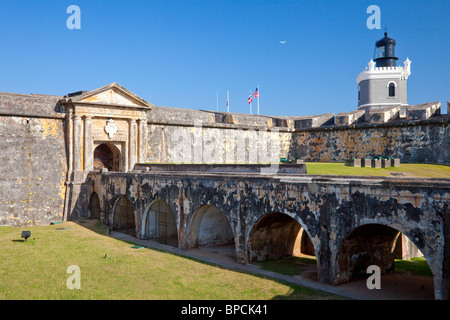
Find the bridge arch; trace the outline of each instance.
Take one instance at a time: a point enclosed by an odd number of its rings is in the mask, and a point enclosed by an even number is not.
[[[303,252],[317,257],[318,244],[313,245],[311,241],[311,236],[304,224],[297,216],[293,217],[287,214],[275,211],[264,215],[258,219],[248,231],[247,242],[248,261],[260,261],[268,259],[284,257]]]
[[[119,195],[115,200],[112,208],[110,218],[109,216],[110,221],[109,221],[113,231],[117,231],[135,236],[136,234],[136,225],[134,208],[132,203],[127,196],[123,195]]]
[[[356,227],[349,231],[340,242],[335,260],[336,262],[334,279],[335,285],[361,279],[368,279],[367,268],[371,265],[379,266],[382,274],[388,273],[395,270],[395,252],[397,240],[403,235],[413,242],[421,253],[427,262],[433,275],[434,289],[439,288],[436,283],[440,277],[436,277],[436,270],[433,264],[435,259],[432,254],[427,251],[425,240],[414,231],[408,231],[404,227],[397,225],[393,225],[371,222],[367,222]]]
[[[214,205],[208,204],[199,207],[193,214],[187,226],[187,235],[186,244],[187,248],[192,248],[207,245],[226,245],[233,244],[234,242],[235,235],[231,227],[230,222],[224,212]]]
[[[155,199],[146,208],[142,217],[142,222],[141,239],[152,239],[160,243],[178,247],[178,229],[175,214],[166,201],[161,199]]]
[[[100,219],[100,214],[101,210],[100,201],[98,194],[96,192],[92,192],[92,193],[89,199],[88,208],[88,217],[91,218],[96,219]]]

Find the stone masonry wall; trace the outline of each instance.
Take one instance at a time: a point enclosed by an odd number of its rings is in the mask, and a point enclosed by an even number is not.
[[[402,163],[429,163],[450,165],[450,130],[447,121],[432,121],[428,120],[415,123],[407,123],[398,122],[394,124],[387,124],[341,128],[335,127],[298,131],[293,134],[290,156],[308,161],[321,162],[342,162],[348,159],[379,155],[399,158]]]
[[[42,224],[47,224],[53,221],[60,221],[63,215],[65,195],[65,182],[67,170],[64,120],[55,113],[56,100],[50,97],[37,97],[22,95],[17,96],[0,94],[0,225],[20,226]]]
[[[399,158],[402,163],[419,163],[450,164],[450,134],[448,125],[450,118],[449,114],[441,114],[441,107],[439,102],[421,105],[409,106],[401,118],[397,109],[393,108],[365,112],[361,110],[336,115],[326,114],[311,116],[273,117],[160,107],[156,107],[149,113],[148,126],[147,162],[155,162],[198,163],[202,162],[217,163],[267,163],[261,155],[266,154],[274,159],[283,157],[316,162],[342,162],[348,159],[379,155]]]

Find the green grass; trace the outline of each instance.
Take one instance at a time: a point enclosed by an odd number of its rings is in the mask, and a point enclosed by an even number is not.
[[[255,263],[257,265],[261,267],[262,269],[282,274],[287,275],[297,275],[307,270],[310,265],[316,265],[316,259],[313,257],[289,256],[291,257],[286,257],[278,259],[270,259],[263,261]]]
[[[307,173],[311,175],[345,175],[368,176],[392,176],[396,175],[408,177],[419,177],[442,178],[450,178],[450,166],[427,164],[400,164],[400,167],[377,168],[357,167],[351,167],[347,166],[343,163],[317,163],[307,162]]]
[[[227,269],[169,253],[147,248],[132,248],[133,244],[105,236],[106,229],[98,222],[87,220],[83,223],[67,222],[56,225],[22,228],[0,227],[1,258],[0,267],[0,299],[5,300],[13,299],[20,300],[48,299],[63,300],[78,299],[83,300],[98,299],[179,300],[199,300],[206,299],[241,300],[258,299],[262,300],[275,299],[336,299],[340,297],[268,278]],[[81,271],[81,289],[67,289],[66,282],[70,275],[65,272],[70,265],[78,265]],[[31,230],[31,237],[24,243],[20,236],[22,230]]]
[[[432,273],[430,269],[428,264],[424,258],[412,258],[409,260],[400,260],[396,259],[395,262],[395,271],[399,273],[406,274],[414,275],[427,276],[432,277]]]

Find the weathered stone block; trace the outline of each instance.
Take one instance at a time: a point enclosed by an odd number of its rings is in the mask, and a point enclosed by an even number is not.
[[[371,159],[371,167],[376,168],[381,168],[381,159]]]
[[[390,159],[391,163],[390,166],[393,167],[400,167],[400,159]]]
[[[391,165],[391,159],[381,159],[381,167],[383,168],[390,167]]]
[[[361,159],[361,167],[371,167],[371,159]]]
[[[345,126],[360,122],[364,120],[365,111],[363,110],[355,110],[357,111],[353,111],[344,113],[339,113],[336,117],[336,125],[339,126]]]
[[[440,102],[430,103],[419,105],[406,106],[406,116],[407,120],[424,120],[428,119],[433,116],[438,115],[440,115],[440,110],[441,105]]]
[[[394,106],[396,107],[377,108],[369,110],[366,110],[365,115],[365,120],[369,122],[376,123],[384,123],[389,121],[390,120],[398,119],[399,118],[400,108],[399,106]]]
[[[335,114],[333,113],[327,113],[327,114],[299,117],[295,119],[294,120],[294,125],[296,129],[309,128],[319,127],[323,126],[332,125],[334,124],[334,118]]]
[[[361,167],[361,159],[348,159],[345,161],[345,165],[347,166],[356,167]]]

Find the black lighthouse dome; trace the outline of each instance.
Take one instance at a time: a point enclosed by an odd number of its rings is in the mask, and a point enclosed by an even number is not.
[[[396,41],[388,37],[386,31],[385,37],[380,40],[376,42],[376,57],[374,60],[376,63],[376,67],[395,67],[398,59],[395,55],[395,51]]]

